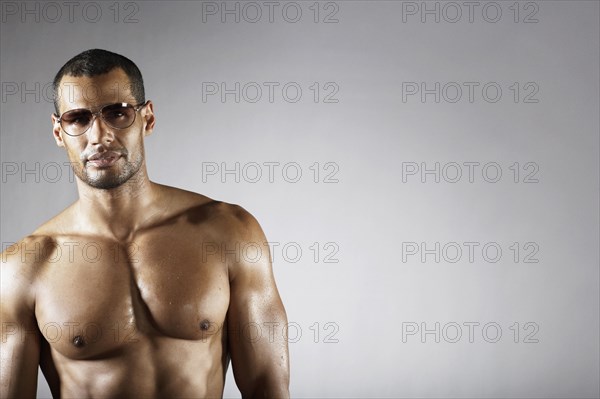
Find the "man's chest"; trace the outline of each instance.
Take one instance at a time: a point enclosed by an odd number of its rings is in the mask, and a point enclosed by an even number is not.
[[[222,331],[229,303],[229,285],[226,257],[221,257],[220,249],[223,245],[206,238],[193,239],[188,235],[165,235],[158,231],[151,234],[140,235],[136,240],[126,244],[96,239],[81,239],[61,240],[52,253],[36,286],[36,315],[40,330],[51,346],[66,356],[76,358],[99,356],[112,350],[153,337],[200,341],[210,340]]]

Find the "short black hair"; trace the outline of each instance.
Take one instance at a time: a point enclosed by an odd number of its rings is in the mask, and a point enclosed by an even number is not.
[[[121,68],[126,74],[130,81],[131,92],[137,103],[140,104],[145,102],[145,93],[142,75],[136,64],[129,59],[119,54],[101,49],[90,49],[79,54],[70,59],[59,71],[56,75],[53,82],[54,102],[56,113],[59,114],[59,109],[58,105],[59,99],[58,89],[61,79],[66,75],[77,77],[82,76],[91,77],[107,73],[116,68]]]

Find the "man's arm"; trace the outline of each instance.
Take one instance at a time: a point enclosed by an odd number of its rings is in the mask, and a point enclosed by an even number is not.
[[[289,398],[289,359],[287,339],[284,335],[287,324],[287,317],[275,283],[267,241],[259,224],[249,213],[239,207],[235,207],[234,230],[235,242],[229,241],[230,245],[239,244],[240,255],[229,263],[230,303],[227,318],[229,347],[235,380],[244,398]]]
[[[37,389],[37,377],[40,352],[40,333],[35,318],[32,274],[34,265],[40,260],[43,243],[35,239],[28,238],[8,248],[1,254],[0,273],[0,309],[1,331],[0,358],[0,398],[35,398]]]

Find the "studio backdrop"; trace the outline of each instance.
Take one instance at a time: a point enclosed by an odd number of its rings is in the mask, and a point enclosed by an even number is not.
[[[88,48],[102,48],[128,56],[140,67],[156,116],[156,129],[145,141],[150,180],[243,206],[259,220],[270,243],[276,280],[288,315],[292,398],[343,397],[572,397],[599,397],[599,3],[595,1],[295,1],[188,1],[2,2],[0,48],[1,84],[1,239],[3,249],[25,236],[78,198],[66,153],[53,142],[50,115],[53,111],[51,80],[67,59]],[[229,369],[224,396],[240,397]],[[51,397],[41,372],[37,391],[40,398]]]

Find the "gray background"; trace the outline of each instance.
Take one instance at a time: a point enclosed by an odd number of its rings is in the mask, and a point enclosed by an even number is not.
[[[240,3],[240,22],[203,13],[202,2],[156,1],[116,4],[120,12],[115,18],[115,2],[77,3],[72,22],[64,5],[60,16],[42,3],[27,2],[34,14],[21,15],[23,3],[16,3],[17,15],[3,3],[1,31],[1,151],[3,174],[1,201],[1,238],[3,246],[22,238],[78,197],[65,165],[57,178],[57,166],[68,160],[52,140],[50,118],[52,106],[43,89],[66,60],[84,49],[99,47],[122,53],[137,63],[145,77],[147,97],[154,100],[157,126],[146,142],[149,173],[154,181],[199,192],[220,200],[241,204],[258,218],[274,248],[274,270],[289,320],[301,334],[290,344],[292,397],[599,397],[599,196],[599,3],[595,1],[544,1],[516,3],[520,13],[515,23],[514,1],[478,2],[470,23],[467,8],[458,1],[463,16],[453,23],[456,9],[439,1],[440,21],[406,13],[412,6],[434,8],[437,2],[355,1],[278,3],[271,23],[265,2],[257,2],[264,14],[254,23],[255,9]],[[202,97],[204,82],[226,83],[229,88],[254,82],[264,87],[262,98],[253,104],[251,86],[237,103],[232,95]],[[447,85],[437,104],[433,95],[402,97],[408,82]],[[438,184],[432,175],[401,177],[409,161],[445,171]],[[233,175],[201,177],[208,165],[247,166],[238,183]],[[447,249],[436,263],[434,256],[407,255],[410,242]],[[253,163],[280,162],[271,183],[264,165],[260,181],[253,183]],[[302,97],[295,103],[282,98],[281,87],[291,81],[302,87]],[[485,181],[481,166],[495,161],[503,174],[497,183]],[[481,88],[495,81],[503,91],[497,103],[484,99]],[[408,325],[434,329],[440,323],[439,343],[434,334],[402,336]],[[486,260],[481,250],[487,242],[502,248],[499,261]],[[282,175],[282,166],[296,161],[303,174],[294,184],[294,168]],[[224,396],[239,397],[230,369]],[[480,162],[470,183],[464,162]],[[264,82],[280,83],[271,103]],[[471,103],[464,82],[478,82]],[[456,84],[463,85],[463,98],[452,104]],[[464,242],[478,243],[471,263]],[[462,178],[452,184],[455,171],[453,162],[462,165]],[[39,397],[50,396],[40,373]],[[500,326],[502,334],[494,344],[495,329],[482,330],[484,326]],[[299,22],[286,21],[294,17],[296,5],[303,11]],[[317,81],[321,90],[315,103],[311,86]],[[479,323],[469,341],[467,322]],[[336,169],[335,182],[325,183],[325,175]],[[463,247],[462,257],[453,263],[456,245]],[[337,86],[336,102],[323,101]],[[536,182],[524,183],[525,175],[533,171]],[[520,88],[518,100],[510,88],[516,81]],[[518,162],[520,173],[515,184],[513,163]],[[498,7],[503,12],[497,22],[491,22]],[[314,22],[314,8],[320,9],[319,22]],[[330,12],[338,22],[324,23]],[[459,325],[463,335],[452,342]],[[315,183],[314,162],[321,173]],[[23,94],[23,87],[38,94]],[[485,176],[494,179],[493,167]],[[35,171],[21,176],[23,168]]]

